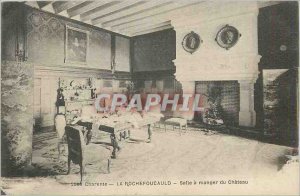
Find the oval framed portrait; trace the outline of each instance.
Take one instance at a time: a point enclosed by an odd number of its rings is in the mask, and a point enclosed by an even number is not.
[[[216,36],[215,40],[218,44],[221,47],[226,49],[227,50],[235,45],[238,41],[241,36],[241,35],[238,30],[234,27],[229,25],[227,25],[220,29]]]
[[[198,34],[192,31],[186,35],[185,36],[183,39],[182,44],[183,47],[185,51],[186,51],[192,54],[193,53],[199,48],[201,43],[203,42]]]

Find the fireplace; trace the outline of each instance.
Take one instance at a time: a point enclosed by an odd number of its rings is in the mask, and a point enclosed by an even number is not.
[[[223,85],[225,100],[223,106],[227,111],[227,117],[230,124],[242,126],[253,127],[256,125],[256,113],[254,109],[254,85],[259,74],[258,65],[261,57],[258,53],[257,21],[258,11],[258,7],[256,2],[226,2],[226,7],[224,3],[214,2],[204,2],[198,10],[194,12],[190,9],[182,18],[175,17],[171,20],[176,32],[176,59],[173,61],[176,68],[175,78],[182,84],[182,89],[183,93],[192,94],[197,93],[196,91],[200,91],[204,84],[211,83],[218,85]],[[227,24],[234,26],[242,35],[236,44],[228,50],[222,48],[216,43],[215,38],[218,30]],[[185,51],[182,45],[183,38],[192,31],[198,34],[203,41],[197,51],[191,54]],[[195,121],[197,117],[193,111],[185,114],[184,118]],[[226,95],[226,90],[232,91]]]
[[[208,108],[210,107],[208,102],[208,98],[211,96],[215,96],[216,95],[211,95],[213,91],[213,89],[218,89],[220,92],[219,96],[220,98],[221,113],[221,117],[226,125],[235,126],[239,125],[239,110],[240,112],[239,104],[240,106],[239,99],[239,85],[238,81],[197,81],[195,84],[195,93],[197,94],[201,94],[201,107]],[[195,112],[194,116],[194,120],[201,122],[202,122],[202,118],[203,112]]]

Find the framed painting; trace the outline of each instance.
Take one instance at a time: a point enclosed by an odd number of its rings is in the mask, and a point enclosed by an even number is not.
[[[66,31],[65,50],[65,63],[87,64],[87,59],[89,40],[89,32],[87,31],[72,27],[71,27],[67,25],[66,27]]]

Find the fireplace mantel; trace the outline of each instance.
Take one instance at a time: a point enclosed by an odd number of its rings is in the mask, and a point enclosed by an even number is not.
[[[260,60],[261,56],[253,53],[251,54],[244,54],[243,56],[227,57],[229,56],[217,57],[209,57],[198,59],[194,59],[190,57],[179,58],[173,61],[176,66],[176,71],[175,76],[178,81],[211,81],[234,80],[249,80],[255,82],[259,74],[258,69],[258,64]]]

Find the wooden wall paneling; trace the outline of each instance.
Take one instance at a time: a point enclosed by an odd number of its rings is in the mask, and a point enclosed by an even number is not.
[[[116,71],[121,71],[130,72],[130,40],[126,38],[118,36],[116,36],[115,39],[115,57],[116,67]]]
[[[129,82],[129,80],[119,80],[119,84],[118,89],[120,93],[127,93],[128,91],[127,86],[127,82]]]
[[[114,93],[118,93],[119,91],[119,82],[120,81],[116,80],[111,81],[113,82],[113,91]]]
[[[162,80],[156,80],[156,87],[158,92],[163,92],[164,86],[164,81]]]
[[[101,78],[96,78],[95,81],[95,85],[96,89],[95,93],[98,94],[102,93],[101,92],[102,87],[103,89],[103,80],[99,79]]]
[[[279,142],[284,142],[288,145],[293,145],[297,146],[298,130],[297,104],[298,96],[298,85],[299,49],[299,6],[298,2],[289,1],[287,2],[281,2],[275,5],[266,7],[259,9],[258,22],[258,52],[262,57],[259,63],[260,74],[256,83],[255,108],[257,116],[257,125],[260,130],[264,131],[266,135],[278,134],[277,137],[281,137]],[[271,77],[269,80],[275,82],[269,86],[267,77],[277,73],[279,78],[273,81]],[[286,70],[286,73],[280,74],[280,70]],[[278,97],[280,95],[283,97]]]
[[[41,126],[43,127],[50,126],[54,125],[54,117],[56,113],[56,109],[55,105],[58,86],[58,78],[52,77],[44,77],[42,78],[41,79]]]
[[[174,30],[167,30],[165,31],[157,32],[152,34],[148,34],[143,36],[138,36],[133,38],[133,54],[132,60],[133,72],[156,71],[176,69],[172,61],[176,58],[176,36]]]
[[[50,102],[51,106],[50,105],[51,112],[50,110],[51,114],[51,125],[54,124],[54,119],[57,112],[56,104],[57,94],[57,90],[59,87],[59,78],[57,77],[53,77],[50,82],[51,82],[50,88],[51,94]]]
[[[39,118],[42,126],[54,125],[54,117],[56,110],[55,106],[58,84],[58,78],[63,76],[76,78],[79,77],[89,77],[107,79],[111,80],[115,77],[117,79],[126,79],[130,80],[130,76],[129,39],[128,37],[100,29],[100,28],[74,21],[39,10],[32,8],[20,3],[12,3],[3,3],[3,6],[8,6],[7,9],[3,9],[2,17],[2,59],[15,60],[16,38],[18,33],[19,40],[26,43],[23,46],[28,57],[27,62],[34,64],[35,82],[35,89],[33,101],[35,105],[34,114],[35,112],[35,118]],[[89,31],[89,51],[87,57],[87,65],[65,64],[64,59],[65,25],[69,25],[73,27]],[[111,35],[117,36],[118,43],[123,48],[118,48],[117,60],[120,65],[120,70],[113,75],[111,72]],[[119,81],[116,81],[111,88],[106,89],[108,92],[119,91]],[[101,91],[103,86],[103,82],[101,79],[97,90]],[[17,33],[17,27],[21,29]]]
[[[24,41],[24,38],[22,32],[24,33],[24,19],[22,9],[19,4],[15,2],[13,3],[8,2],[4,2],[1,6],[2,6],[1,31],[1,56],[2,60],[7,60],[12,61],[16,60],[15,55],[17,47],[17,43],[19,42],[20,43]],[[23,46],[24,48],[24,44],[23,42]]]
[[[170,77],[166,77],[163,81],[164,81],[164,86],[163,84],[164,88],[164,92],[167,93],[174,93],[175,86],[173,85],[175,85],[175,81],[174,78]]]
[[[35,130],[38,130],[41,126],[41,78],[35,78],[34,81],[34,98],[33,102],[34,110],[34,124]]]
[[[111,51],[111,34],[86,25],[82,25],[76,22],[59,17],[52,14],[41,11],[28,7],[24,7],[25,11],[26,26],[28,47],[28,61],[38,63],[42,65],[65,65],[75,67],[94,68],[110,70],[111,57],[110,59]],[[65,56],[64,54],[65,46],[65,31],[66,25],[87,31],[89,32],[89,40],[87,58],[87,65],[80,64],[66,63],[64,61]]]
[[[144,82],[145,92],[149,93],[148,92],[150,93],[152,88],[152,80],[148,80]]]
[[[102,91],[99,93],[112,93],[113,91],[113,86],[114,88],[113,81],[108,79],[104,79],[103,82],[103,88],[99,91]]]
[[[50,101],[49,99],[51,95],[49,83],[49,78],[42,78],[41,83],[41,123],[43,127],[48,125],[50,120],[49,120],[51,113],[51,106]]]
[[[287,68],[298,67],[299,61],[298,55],[299,53],[299,19],[298,2],[282,2],[279,4],[259,9],[258,22],[258,37],[259,41],[258,48],[259,53],[262,57],[259,64],[261,69],[282,69]]]

